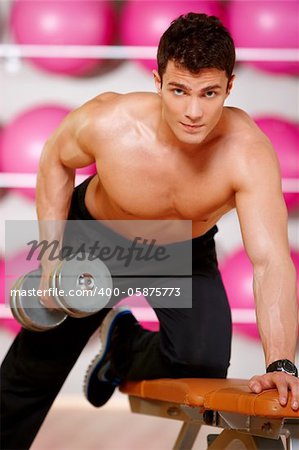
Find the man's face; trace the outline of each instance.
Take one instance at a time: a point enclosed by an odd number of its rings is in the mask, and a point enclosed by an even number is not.
[[[203,69],[197,74],[190,73],[187,69],[176,67],[173,61],[169,61],[163,77],[162,87],[159,75],[154,71],[156,85],[162,100],[162,114],[163,118],[177,139],[182,143],[195,145],[201,144],[214,129],[220,119],[223,109],[224,102],[227,97],[232,86],[232,78],[229,83],[225,72],[214,68],[208,69]]]

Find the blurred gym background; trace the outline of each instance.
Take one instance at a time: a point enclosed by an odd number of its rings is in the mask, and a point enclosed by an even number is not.
[[[44,142],[68,112],[101,92],[155,91],[151,70],[155,67],[155,50],[160,36],[174,18],[189,11],[202,12],[219,16],[233,35],[237,49],[236,81],[232,92],[226,104],[245,109],[271,139],[280,161],[284,193],[289,215],[289,236],[293,259],[299,273],[299,244],[298,233],[299,203],[299,129],[298,120],[299,28],[299,0],[164,1],[32,0],[1,0],[0,9],[0,270],[0,317],[1,361],[19,328],[6,305],[8,286],[5,282],[5,259],[18,270],[18,263],[25,250],[16,237],[12,250],[5,255],[5,220],[31,220],[36,218],[34,188],[38,161]],[[61,449],[169,449],[173,443],[179,423],[153,418],[136,417],[131,414],[125,397],[117,392],[109,404],[98,411],[87,404],[82,395],[82,383],[86,368],[99,347],[97,337],[93,336],[65,384],[34,445],[33,450],[50,448]],[[255,374],[264,372],[264,358],[254,319],[254,304],[252,294],[252,270],[242,247],[241,235],[235,212],[226,215],[219,223],[219,232],[216,236],[220,265],[232,307],[234,326],[231,366],[228,377],[248,378]],[[135,315],[149,328],[158,329],[153,311],[133,302]],[[92,166],[78,172],[77,183],[94,171]],[[199,436],[198,448],[205,448],[203,442]]]

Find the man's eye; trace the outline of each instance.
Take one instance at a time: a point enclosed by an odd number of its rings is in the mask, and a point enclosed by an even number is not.
[[[180,89],[174,89],[173,91],[176,96],[180,96],[184,95],[184,91]]]
[[[213,91],[209,91],[205,93],[205,96],[209,98],[212,98],[217,94]]]

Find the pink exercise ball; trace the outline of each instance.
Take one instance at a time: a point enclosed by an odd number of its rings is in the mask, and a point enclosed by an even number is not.
[[[15,41],[20,44],[61,45],[110,45],[114,38],[116,26],[114,9],[111,2],[94,0],[37,0],[33,1],[21,0],[15,0],[12,5],[10,21],[11,25],[11,31]],[[44,70],[57,73],[71,75],[83,75],[91,73],[99,64],[100,60],[80,58],[34,58],[30,61]]]
[[[261,117],[255,119],[255,122],[268,137],[272,143],[278,157],[280,165],[282,178],[299,178],[299,150],[298,146],[299,138],[299,128],[297,124],[278,117]],[[299,206],[299,193],[285,193],[284,196],[287,207],[290,212]]]
[[[222,5],[217,1],[197,1],[187,0],[183,2],[179,1],[134,1],[127,1],[124,6],[122,11],[120,32],[122,44],[130,46],[153,46],[157,47],[160,39],[163,33],[169,26],[171,22],[179,16],[190,12],[205,13],[209,15],[215,15],[221,18],[222,14]],[[157,68],[156,60],[138,60],[138,62],[151,71]]]
[[[224,260],[220,266],[220,270],[231,308],[234,309],[247,309],[254,310],[255,308],[253,293],[253,272],[251,263],[244,250],[241,249]],[[251,323],[241,324],[238,323],[233,326],[234,331],[254,339],[258,339],[259,335],[256,323]]]
[[[255,303],[253,293],[253,270],[252,265],[247,255],[242,248],[226,258],[220,265],[220,269],[223,281],[228,297],[230,305],[232,309],[247,309],[255,311]],[[234,326],[234,331],[243,335],[245,335],[253,339],[259,339],[258,329],[256,323],[236,323]],[[299,253],[292,250],[291,256],[297,271],[297,284],[299,288]]]
[[[9,123],[4,129],[1,162],[3,172],[22,173],[37,173],[41,152],[46,141],[69,112],[67,108],[55,105],[41,105],[43,106],[34,107],[20,114]],[[31,199],[35,199],[35,189],[17,188],[16,190]]]
[[[4,172],[21,173],[37,173],[41,152],[46,141],[55,130],[70,111],[70,110],[62,106],[54,105],[41,105],[43,106],[34,107],[20,114],[5,127],[3,133],[2,153],[0,155],[0,166]],[[35,189],[21,188],[16,188],[16,190],[28,198],[35,199]],[[78,173],[89,175],[95,173],[95,164],[89,166],[78,170]]]
[[[299,15],[299,4],[298,0],[289,1],[281,0],[272,1],[266,0],[233,0],[228,3],[228,27],[234,39],[236,47],[255,48],[275,48],[280,49],[284,48],[299,49],[298,17]],[[269,62],[253,62],[254,66],[275,73],[299,74],[299,62],[277,61]]]
[[[39,262],[37,258],[39,252],[34,252],[30,259],[29,257],[31,246],[26,246],[15,252],[10,256],[6,257],[5,264],[5,281],[6,279],[5,294],[8,299],[9,291],[16,280],[22,275],[26,273],[39,267]]]
[[[2,170],[2,166],[1,157],[3,145],[3,130],[1,126],[0,128],[0,173]]]
[[[77,169],[76,170],[76,174],[83,175],[91,175],[96,174],[97,170],[96,168],[96,164],[91,164],[93,165],[89,165],[89,166]]]

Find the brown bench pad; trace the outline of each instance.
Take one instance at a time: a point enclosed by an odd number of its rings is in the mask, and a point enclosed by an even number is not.
[[[265,416],[275,418],[299,418],[299,412],[291,409],[290,402],[290,397],[287,406],[281,406],[278,400],[278,394],[276,389],[267,390],[259,394],[252,393],[248,386],[248,380],[242,379],[191,379],[168,379],[146,380],[134,382],[130,381],[124,383],[120,388],[121,392],[133,396],[143,398],[187,405],[197,407],[203,407],[208,410],[223,411],[254,416]]]

